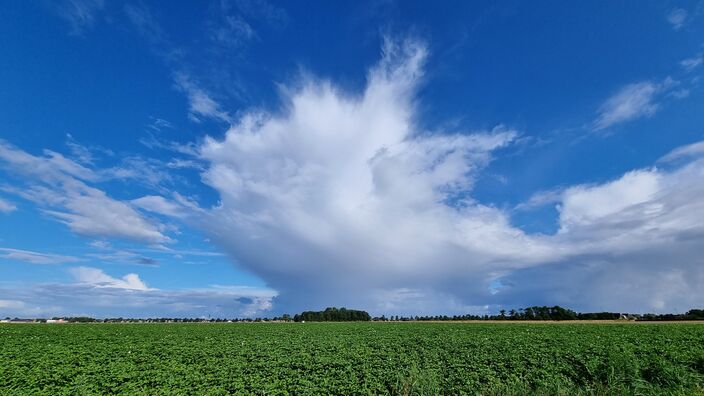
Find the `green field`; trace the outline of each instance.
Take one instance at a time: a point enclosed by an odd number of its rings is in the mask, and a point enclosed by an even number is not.
[[[524,394],[528,393],[551,394],[704,394],[704,324],[575,324],[408,323],[241,323],[237,324],[100,324],[58,325],[12,324],[0,325],[0,394],[184,394]]]

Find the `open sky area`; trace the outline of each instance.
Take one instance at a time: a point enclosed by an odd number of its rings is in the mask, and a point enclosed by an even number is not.
[[[275,2],[247,0],[153,2],[147,1],[61,0],[5,2],[0,20],[0,316],[189,317],[269,316],[337,305],[366,310],[374,315],[481,314],[535,305],[561,305],[580,311],[683,312],[704,302],[704,1],[501,2],[479,1],[337,1]]]

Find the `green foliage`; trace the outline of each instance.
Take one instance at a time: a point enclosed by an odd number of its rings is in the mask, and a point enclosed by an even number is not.
[[[294,316],[294,321],[298,322],[305,321],[327,322],[331,321],[335,322],[356,321],[370,321],[371,319],[370,315],[365,311],[353,310],[342,308],[329,307],[322,311],[305,311]]]
[[[506,395],[702,394],[704,390],[704,326],[695,324],[596,324],[574,323],[550,324],[536,323],[356,323],[345,323],[69,324],[0,324],[0,395],[170,394],[175,395],[203,394],[216,395],[239,394],[345,394],[435,395],[439,394]]]

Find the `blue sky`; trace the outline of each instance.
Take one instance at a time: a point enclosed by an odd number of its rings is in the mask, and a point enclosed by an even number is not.
[[[0,13],[0,241],[0,316],[262,316],[342,304],[380,314],[484,313],[538,304],[559,304],[582,310],[657,312],[687,310],[702,302],[704,226],[704,91],[704,2],[501,3],[351,2],[302,3],[254,1],[178,2],[165,7],[158,3],[72,0],[52,2],[11,2]]]

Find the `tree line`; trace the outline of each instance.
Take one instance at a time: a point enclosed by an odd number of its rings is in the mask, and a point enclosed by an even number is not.
[[[384,316],[371,318],[375,321],[461,321],[474,320],[478,321],[485,320],[498,321],[503,320],[510,321],[541,320],[552,321],[575,320],[614,320],[623,319],[645,321],[671,321],[694,320],[704,320],[704,309],[692,309],[683,314],[674,314],[670,313],[664,314],[634,314],[615,312],[597,312],[579,313],[567,308],[559,306],[535,306],[514,310],[500,310],[499,314],[489,315],[475,315],[471,314],[450,316],[446,315],[422,316]]]
[[[342,308],[330,307],[322,311],[305,311],[292,317],[287,314],[273,317],[241,318],[126,318],[121,317],[98,319],[84,316],[78,317],[54,317],[53,320],[60,320],[71,323],[221,323],[244,322],[302,322],[306,321],[315,322],[374,321],[442,321],[493,320],[517,321],[526,320],[548,320],[552,321],[575,320],[612,320],[625,319],[643,321],[665,321],[704,320],[704,309],[692,309],[682,314],[667,313],[663,314],[633,314],[614,312],[604,312],[578,313],[570,309],[558,306],[535,306],[514,310],[500,310],[498,314],[490,315],[478,315],[470,314],[449,316],[445,315],[405,316],[396,315],[372,317],[365,311]],[[9,322],[46,322],[46,319],[24,319],[7,317],[2,321]]]

